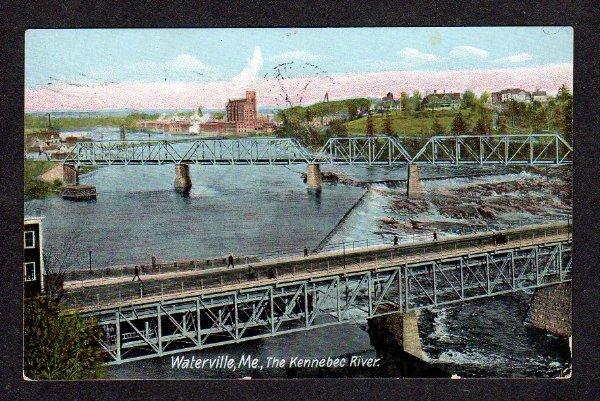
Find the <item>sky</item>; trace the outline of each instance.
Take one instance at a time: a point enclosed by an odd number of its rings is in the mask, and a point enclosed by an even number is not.
[[[459,28],[334,28],[194,29],[113,29],[27,30],[25,38],[25,111],[123,109],[162,109],[223,108],[228,99],[242,97],[245,90],[256,90],[259,105],[270,106],[308,104],[322,100],[326,91],[332,99],[363,96],[380,97],[391,91],[397,96],[402,92],[463,91],[470,88],[476,92],[500,90],[509,87],[521,87],[527,90],[542,89],[554,93],[563,83],[572,88],[573,65],[573,30],[569,27],[515,27]]]

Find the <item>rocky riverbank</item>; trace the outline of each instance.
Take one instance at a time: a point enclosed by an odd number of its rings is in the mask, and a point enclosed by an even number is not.
[[[380,228],[394,233],[401,232],[413,232],[423,230],[459,231],[470,228],[478,228],[511,219],[519,215],[527,215],[539,217],[558,218],[562,215],[572,214],[572,170],[569,166],[559,168],[536,169],[526,173],[521,173],[519,177],[507,176],[506,180],[467,183],[454,187],[450,186],[428,189],[427,194],[421,199],[410,199],[402,195],[393,195],[388,207],[394,216],[380,218]]]

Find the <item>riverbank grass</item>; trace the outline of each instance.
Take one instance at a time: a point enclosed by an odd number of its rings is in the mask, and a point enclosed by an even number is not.
[[[58,193],[62,183],[58,179],[51,183],[47,183],[37,179],[38,176],[57,166],[59,162],[45,161],[25,160],[24,173],[24,192],[25,200],[45,198],[54,194]]]

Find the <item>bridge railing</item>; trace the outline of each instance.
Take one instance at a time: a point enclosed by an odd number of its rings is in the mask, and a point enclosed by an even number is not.
[[[475,254],[483,249],[497,249],[509,246],[525,246],[541,238],[550,241],[554,241],[567,235],[569,241],[572,231],[571,225],[553,224],[534,228],[530,227],[514,230],[503,237],[502,232],[481,234],[473,236],[426,242],[414,247],[385,247],[375,251],[366,253],[357,250],[353,251],[317,254],[307,258],[281,258],[266,266],[240,266],[235,268],[189,275],[184,275],[163,280],[146,280],[112,285],[96,286],[69,291],[65,299],[66,305],[73,308],[108,305],[138,301],[150,298],[168,298],[188,292],[219,288],[268,279],[286,280],[295,278],[299,276],[320,277],[335,269],[354,270],[374,269],[389,266],[395,263],[405,263],[431,254],[431,258],[449,257],[463,253],[468,250]]]

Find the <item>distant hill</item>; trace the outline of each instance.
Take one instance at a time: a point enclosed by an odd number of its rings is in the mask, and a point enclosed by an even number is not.
[[[315,117],[322,117],[330,115],[342,115],[346,117],[350,117],[354,113],[360,108],[364,107],[368,108],[371,104],[372,100],[367,98],[353,98],[349,99],[321,102],[306,106],[296,106],[281,110],[277,114],[277,118],[282,122],[284,114],[289,122],[299,122],[307,119],[307,115],[314,118]]]

